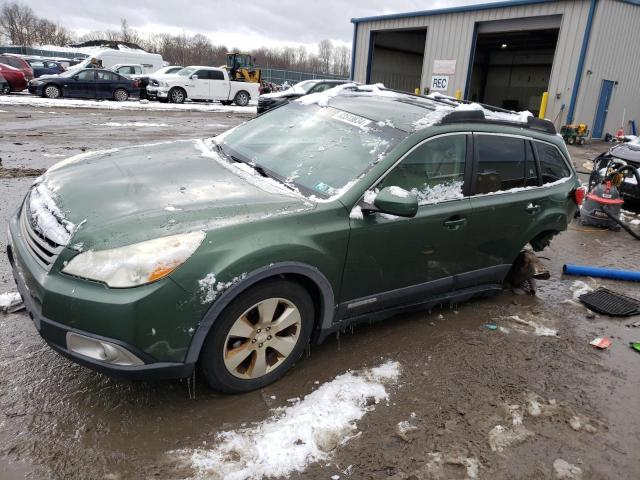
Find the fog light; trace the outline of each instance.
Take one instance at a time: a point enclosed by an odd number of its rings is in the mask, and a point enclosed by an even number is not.
[[[144,362],[136,356],[124,348],[116,344],[96,339],[71,332],[67,332],[66,337],[67,349],[72,352],[96,360],[114,365],[129,366],[137,366],[144,365]]]

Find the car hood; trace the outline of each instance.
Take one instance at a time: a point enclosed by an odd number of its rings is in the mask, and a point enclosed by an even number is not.
[[[35,184],[53,202],[43,201],[44,206],[53,203],[50,208],[70,233],[67,245],[81,244],[84,248],[101,249],[124,245],[159,237],[199,230],[207,231],[232,225],[314,208],[314,204],[271,178],[263,178],[246,165],[230,162],[211,149],[211,142],[199,140],[171,142],[81,154],[54,165]]]
[[[189,77],[185,77],[180,75],[174,74],[160,74],[158,75],[150,74],[149,77],[158,80],[170,81],[173,80],[189,80]]]

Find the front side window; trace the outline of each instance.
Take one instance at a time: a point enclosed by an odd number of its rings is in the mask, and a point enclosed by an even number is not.
[[[78,80],[85,81],[93,81],[95,77],[95,72],[92,70],[84,70],[80,72],[77,75]]]
[[[529,174],[527,167],[525,148],[526,144],[525,139],[498,135],[477,135],[478,155],[478,171],[476,175],[476,184],[475,193],[484,194],[524,187],[526,186],[526,179]]]
[[[463,198],[464,175],[466,160],[466,136],[461,134],[437,137],[422,144],[410,153],[384,178],[377,188],[381,189],[387,187],[397,186],[413,193],[417,196],[420,205],[433,204]]]
[[[559,150],[554,145],[536,141],[535,144],[540,166],[543,184],[551,183],[571,176],[571,172]]]
[[[198,77],[199,80],[204,80],[209,79],[209,71],[205,70],[198,70],[200,71],[196,71],[193,75],[199,76]]]

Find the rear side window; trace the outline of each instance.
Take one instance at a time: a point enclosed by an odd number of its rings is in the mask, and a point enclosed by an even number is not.
[[[420,205],[431,204],[463,198],[463,188],[466,157],[466,135],[447,135],[441,137],[437,137],[420,145],[392,170],[382,181],[378,186],[380,189],[393,186],[400,187],[415,194],[418,198]]]
[[[222,71],[212,70],[214,71],[209,71],[209,79],[214,80],[224,80],[224,76]]]
[[[110,72],[102,71],[98,71],[98,80],[107,81],[114,81],[119,79],[120,78],[117,74]]]
[[[564,158],[556,147],[552,145],[536,141],[535,144],[540,166],[543,184],[551,183],[571,176],[571,171],[567,165]]]
[[[526,143],[524,139],[497,135],[477,135],[478,155],[478,171],[476,175],[476,184],[475,193],[482,194],[508,190],[525,186],[525,179],[528,175],[527,160],[525,149]]]
[[[8,65],[13,67],[22,69],[23,65],[15,58],[11,57],[0,57],[0,63],[4,63]]]

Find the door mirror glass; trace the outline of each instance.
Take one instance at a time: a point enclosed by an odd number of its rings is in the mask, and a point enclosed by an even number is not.
[[[382,213],[403,217],[414,217],[418,210],[418,200],[416,195],[402,188],[395,186],[391,186],[382,189],[376,196],[374,202],[375,207]]]
[[[199,76],[195,74],[191,76],[191,79],[194,80],[198,80]]]

